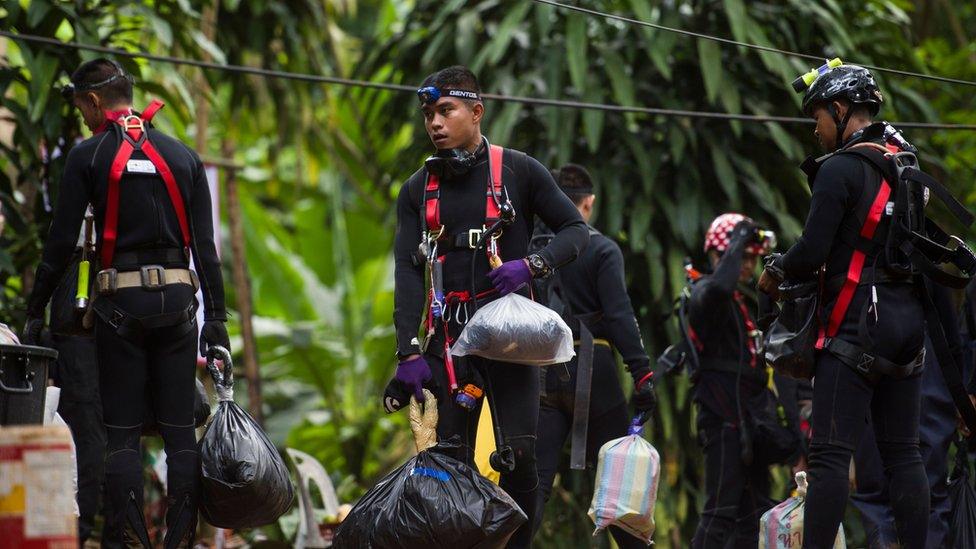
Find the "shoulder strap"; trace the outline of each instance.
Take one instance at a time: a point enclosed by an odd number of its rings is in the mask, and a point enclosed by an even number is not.
[[[145,126],[165,104],[157,100],[153,100],[141,116],[134,115],[122,116],[112,120],[114,126],[120,129],[121,141],[109,171],[106,207],[102,238],[101,257],[102,268],[111,268],[117,236],[120,182],[133,152],[139,149],[146,155],[166,185],[168,195],[176,213],[180,227],[184,248],[190,247],[190,234],[189,223],[183,198],[171,169],[150,140]]]
[[[819,349],[823,349],[826,343],[826,339],[836,335],[845,316],[858,286],[866,263],[867,253],[862,247],[855,246],[844,283],[831,312],[826,326],[822,326],[816,346]],[[891,193],[891,188],[883,177],[866,212],[858,235],[859,238],[869,241],[873,240]],[[866,203],[863,199],[860,203]]]
[[[489,160],[491,172],[491,181],[492,189],[487,191],[485,225],[490,226],[499,220],[500,216],[499,206],[494,197],[504,198],[504,190],[502,182],[503,165],[503,157],[504,149],[496,145],[490,145],[489,152]]]
[[[489,149],[489,160],[491,171],[491,189],[486,189],[486,206],[485,225],[489,226],[500,219],[499,205],[495,201],[495,196],[504,197],[504,188],[502,179],[503,169],[502,164],[503,160],[504,148],[496,145],[491,145]],[[439,179],[436,175],[428,173],[425,186],[423,206],[424,210],[424,220],[427,231],[438,233],[442,227],[439,213],[440,199]]]
[[[424,209],[424,219],[426,230],[432,232],[436,233],[440,231],[442,226],[440,221],[439,208],[440,189],[438,176],[428,173],[424,191],[423,207]]]

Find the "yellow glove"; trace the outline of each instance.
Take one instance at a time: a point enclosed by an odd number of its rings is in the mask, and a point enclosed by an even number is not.
[[[438,444],[436,430],[438,420],[437,401],[433,394],[428,389],[422,389],[426,400],[419,404],[414,396],[410,397],[409,417],[411,428],[413,432],[416,446],[418,452],[423,451]]]

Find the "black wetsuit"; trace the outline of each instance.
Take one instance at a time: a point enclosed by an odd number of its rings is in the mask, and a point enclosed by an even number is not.
[[[770,481],[768,465],[759,461],[746,465],[742,459],[742,441],[740,437],[740,406],[764,390],[766,380],[765,367],[760,357],[754,356],[745,340],[749,333],[739,303],[746,307],[751,319],[756,315],[756,304],[741,293],[738,285],[745,247],[749,244],[751,231],[739,231],[740,224],[713,272],[693,284],[688,305],[688,318],[698,346],[699,369],[695,374],[695,401],[698,406],[697,428],[699,441],[704,447],[706,500],[692,546],[696,548],[725,548],[730,542],[735,548],[756,547],[758,540],[759,518],[774,503],[769,499]]]
[[[595,341],[593,352],[589,415],[586,440],[586,460],[589,467],[595,465],[599,450],[606,442],[626,435],[631,417],[627,407],[613,350],[620,352],[629,372],[643,371],[650,366],[625,284],[623,254],[615,242],[590,227],[590,242],[581,256],[574,262],[566,266],[547,283],[555,283],[559,298],[564,305],[563,315],[574,330],[574,340],[579,340],[579,318],[585,319]],[[537,453],[540,483],[540,511],[549,497],[566,440],[571,434],[576,398],[577,366],[580,349],[576,346],[577,355],[569,363],[546,367],[541,370],[542,392],[537,434]],[[619,547],[646,547],[637,538],[615,527],[611,527],[610,531]],[[541,524],[541,511],[535,525],[536,530]],[[634,383],[628,376],[626,383]]]
[[[169,509],[167,515],[168,539],[191,534],[195,528],[199,467],[194,428],[194,385],[197,348],[195,289],[190,284],[170,284],[152,291],[137,287],[121,289],[114,294],[94,297],[120,314],[142,317],[173,313],[179,322],[123,337],[99,314],[95,326],[102,405],[108,445],[105,468],[108,499],[106,517],[112,531],[131,535],[130,528],[138,531],[142,517],[142,468],[139,443],[145,406],[152,405],[167,452]],[[122,136],[117,127],[110,127],[72,148],[67,157],[53,221],[36,276],[35,286],[28,303],[30,316],[39,318],[71,260],[88,203],[94,207],[99,250],[101,249],[107,199],[108,175]],[[122,272],[153,264],[171,268],[188,268],[189,257],[185,251],[178,218],[162,178],[156,173],[131,173],[127,167],[120,180],[118,234],[112,266]],[[173,138],[149,128],[149,138],[172,171],[185,205],[190,231],[190,247],[203,292],[205,321],[226,320],[221,272],[214,242],[210,192],[203,165],[195,152]],[[105,547],[117,547],[123,540],[102,540]],[[132,160],[148,159],[142,151],[134,151]],[[145,402],[147,385],[152,402]]]
[[[818,351],[814,373],[813,432],[809,460],[810,488],[807,496],[804,529],[804,548],[830,548],[848,502],[848,471],[852,453],[865,432],[867,415],[871,414],[877,443],[888,478],[893,513],[900,542],[908,549],[925,546],[930,501],[917,495],[928,493],[928,483],[919,451],[920,371],[906,378],[897,379],[889,376],[869,379],[848,366],[829,351]],[[831,282],[846,276],[854,250],[850,232],[862,229],[855,212],[862,193],[877,187],[881,174],[865,161],[853,155],[835,154],[824,160],[812,184],[811,208],[800,240],[778,261],[790,280],[808,279],[825,264],[825,289],[822,301],[826,318],[836,302],[840,286]],[[910,278],[893,278],[875,284],[878,297],[877,321],[869,317],[868,326],[874,348],[864,350],[900,364],[910,363],[919,354],[924,342],[924,312],[918,289]],[[869,284],[858,285],[836,337],[860,346],[858,331],[860,313],[872,290]],[[884,145],[880,125],[871,126],[845,146],[867,141]],[[882,274],[887,266],[883,252],[868,257],[865,264]],[[890,217],[883,214],[877,229],[882,232],[890,222]]]
[[[536,493],[539,481],[536,464],[535,441],[539,399],[538,372],[534,367],[471,358],[454,361],[461,386],[479,371],[488,376],[486,390],[505,439],[497,443],[513,447],[516,462],[514,472],[502,474],[501,485],[527,514],[529,520],[510,540],[509,547],[529,546],[537,506]],[[534,216],[538,216],[557,231],[552,243],[539,253],[551,267],[558,268],[576,258],[588,241],[587,228],[574,205],[556,185],[547,169],[534,159],[520,152],[506,149],[503,156],[503,182],[516,212],[515,222],[506,228],[498,241],[500,256],[505,261],[524,258],[527,254]],[[425,266],[415,260],[424,224],[423,203],[426,172],[422,169],[410,177],[401,189],[397,203],[397,227],[395,243],[395,321],[398,355],[403,356],[421,352],[418,334],[426,298],[424,276]],[[477,153],[478,161],[465,175],[440,181],[440,219],[448,237],[482,227],[485,221],[488,174],[488,152],[484,148]],[[443,331],[439,328],[424,355],[432,370],[439,411],[438,436],[441,441],[459,435],[469,451],[465,457],[472,464],[480,407],[470,412],[456,405],[447,391],[448,385],[443,360]],[[470,290],[472,253],[477,253],[475,284],[478,294],[492,286],[486,276],[489,266],[484,250],[456,249],[446,253],[444,269],[444,292]],[[462,327],[456,316],[450,323],[451,337],[457,337]]]

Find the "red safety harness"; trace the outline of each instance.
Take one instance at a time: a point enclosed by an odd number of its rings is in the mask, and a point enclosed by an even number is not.
[[[855,247],[848,269],[847,275],[825,327],[821,324],[816,345],[816,349],[824,349],[828,338],[835,337],[846,315],[862,277],[868,253],[861,247]],[[873,240],[891,194],[891,185],[882,177],[880,184],[859,233],[862,239],[869,241]],[[900,150],[888,144],[886,148],[889,152],[896,153]]]
[[[744,322],[746,329],[745,339],[750,358],[750,368],[755,369],[757,365],[757,358],[759,345],[757,339],[760,333],[750,314],[741,292],[735,291],[733,297]]]
[[[435,317],[441,317],[444,336],[444,360],[451,392],[459,389],[449,348],[453,341],[449,334],[448,323],[441,315],[448,314],[453,304],[459,312],[463,304],[473,300],[470,290],[449,292],[442,297],[435,294],[435,286],[432,279],[428,296],[428,312],[426,322],[428,338],[435,328]],[[424,194],[424,213],[425,231],[424,238],[429,238],[431,246],[444,237],[444,228],[440,216],[440,180],[436,175],[428,173]],[[502,163],[504,148],[496,145],[489,145],[489,162],[491,173],[491,188],[486,190],[486,210],[483,231],[497,222],[501,216],[497,197],[503,196]],[[442,268],[445,260],[445,254],[435,254],[429,258],[432,278],[435,267]],[[494,237],[485,250],[489,257],[498,253]],[[498,292],[492,288],[476,295],[473,299],[481,299]],[[435,314],[435,307],[439,307],[441,311]],[[476,230],[475,234],[480,238],[481,232]]]
[[[500,217],[499,207],[495,200],[495,196],[501,196],[503,191],[502,178],[502,158],[504,149],[496,145],[490,145],[489,149],[493,195],[491,190],[486,193],[486,215],[485,225],[489,226],[497,221]],[[433,174],[428,174],[425,190],[424,201],[425,208],[424,217],[427,231],[437,234],[444,230],[440,220],[440,178]]]
[[[165,104],[154,99],[139,116],[130,110],[107,113],[107,120],[98,131],[108,130],[114,124],[120,129],[121,141],[109,171],[106,209],[104,219],[101,250],[101,268],[106,269],[111,267],[118,234],[118,225],[120,182],[126,170],[132,155],[136,150],[144,153],[163,181],[179,222],[184,248],[190,247],[190,229],[183,198],[174,176],[165,160],[149,139],[146,125]]]

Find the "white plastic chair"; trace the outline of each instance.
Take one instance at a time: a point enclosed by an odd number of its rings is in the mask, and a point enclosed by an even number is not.
[[[298,479],[299,497],[299,526],[295,544],[295,549],[315,549],[332,547],[332,543],[322,537],[316,517],[316,510],[323,511],[326,515],[333,516],[338,514],[339,504],[332,481],[323,466],[313,457],[303,452],[286,447],[286,451],[292,462]],[[309,488],[313,482],[321,495],[323,508],[319,509],[314,506]]]

